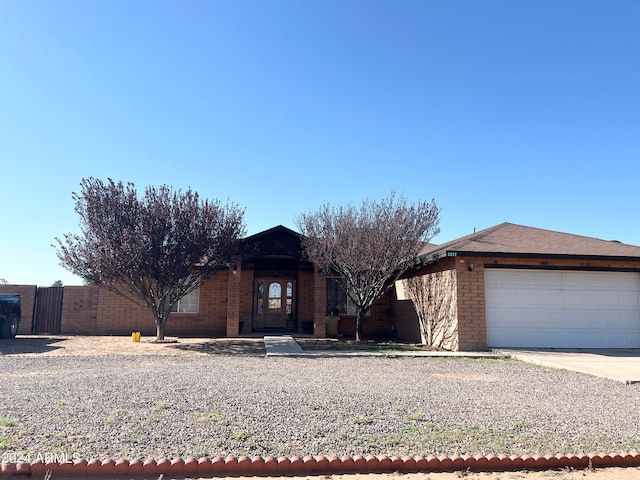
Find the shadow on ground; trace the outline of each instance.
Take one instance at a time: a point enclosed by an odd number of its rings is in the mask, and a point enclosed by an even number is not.
[[[64,348],[60,338],[44,337],[39,337],[35,338],[31,337],[26,338],[18,336],[16,338],[10,339],[0,339],[0,355],[38,354],[50,352]]]
[[[296,340],[303,350],[314,351],[320,350],[323,351],[342,351],[346,350],[351,351],[434,351],[435,349],[421,344],[392,340],[365,340],[358,342],[351,339],[319,338],[296,338]]]
[[[266,356],[266,351],[263,339],[235,339],[213,339],[209,341],[189,344],[183,343],[167,344],[166,348],[211,355],[259,356]]]

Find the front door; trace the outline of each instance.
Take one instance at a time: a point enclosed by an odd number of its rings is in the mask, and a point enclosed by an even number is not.
[[[269,329],[284,329],[288,328],[294,315],[294,291],[295,283],[293,279],[287,278],[260,278],[256,280],[255,291],[255,301],[254,330]]]

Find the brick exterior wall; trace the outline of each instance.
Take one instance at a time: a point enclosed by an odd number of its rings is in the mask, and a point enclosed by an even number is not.
[[[151,313],[148,309],[138,305],[123,297],[103,289],[99,289],[99,293],[98,306],[96,316],[96,322],[95,335],[129,335],[135,331],[140,331],[143,336],[150,336],[155,334],[155,325]]]
[[[302,321],[315,321],[315,306],[316,302],[315,293],[316,282],[321,279],[324,280],[324,276],[314,275],[314,271],[299,271],[298,290],[298,301],[297,305],[298,325],[297,323],[298,332],[302,332]],[[327,299],[323,297],[322,304],[323,309]],[[321,296],[322,292],[317,292]]]
[[[167,336],[199,336],[224,337],[227,331],[228,273],[224,270],[214,278],[204,283],[200,290],[200,297],[199,310],[197,314],[186,314],[172,313],[167,323],[165,332]],[[128,335],[135,331],[140,331],[143,336],[155,336],[156,332],[155,322],[149,309],[104,289],[100,289],[98,302],[95,335]]]
[[[19,294],[21,298],[21,315],[18,334],[25,335],[31,334],[32,330],[34,310],[34,305],[36,296],[37,286],[33,285],[0,285],[0,293],[5,294]]]
[[[317,270],[319,269],[314,269],[313,278],[314,305],[313,314],[314,329],[313,332],[315,337],[322,338],[326,337],[326,276]]]
[[[235,270],[227,271],[227,286],[228,290],[227,307],[226,336],[229,337],[234,337],[239,335],[240,331],[240,301],[241,291],[240,289],[242,273],[241,267],[239,264]]]
[[[240,290],[238,301],[239,301],[239,320],[243,322],[243,327],[242,334],[247,334],[253,331],[252,327],[254,303],[254,270],[245,268],[241,272],[240,282],[239,286]]]
[[[441,348],[449,350],[458,350],[458,287],[456,270],[440,268],[435,271],[404,278],[395,282],[396,304],[401,309],[401,315],[408,316],[397,323],[400,328],[399,337],[418,342],[437,348]]]
[[[412,301],[408,299],[399,299],[395,287],[393,291],[394,295],[392,304],[396,313],[394,324],[398,338],[407,341],[422,343],[427,341],[422,335],[420,330],[419,319],[414,305]],[[430,275],[451,270],[455,268],[455,260],[452,258],[444,258],[437,262],[429,265],[417,272],[413,271],[407,272],[406,277],[425,275]],[[459,309],[453,319],[453,328],[458,327],[459,317]],[[456,296],[450,297],[459,299],[460,289],[458,284],[458,280],[456,275]],[[460,349],[459,338],[452,343],[457,344],[456,349]],[[448,302],[454,301],[447,299]]]
[[[457,281],[458,313],[458,350],[465,351],[486,350],[486,319],[484,273],[483,264],[475,259],[459,258],[455,262]],[[469,264],[473,263],[473,269],[469,271]]]
[[[396,333],[396,337],[400,340],[415,343],[421,343],[422,339],[419,326],[419,320],[414,306],[412,300],[399,300],[395,297],[394,304],[395,317],[393,327]]]
[[[64,289],[62,308],[60,331],[61,334],[68,334],[91,335],[95,333],[100,289],[94,286],[66,286]]]

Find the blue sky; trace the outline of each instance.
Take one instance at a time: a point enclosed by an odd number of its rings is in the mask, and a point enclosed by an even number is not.
[[[38,1],[4,0],[0,1],[0,130],[1,202],[0,277],[12,283],[48,285],[58,279],[71,286],[82,282],[60,267],[52,244],[66,232],[79,232],[71,194],[85,176],[131,181],[139,187],[164,184],[183,189],[189,186],[207,198],[229,199],[245,208],[248,235],[280,224],[296,229],[295,216],[325,203],[344,204],[385,197],[394,189],[411,201],[434,199],[441,208],[441,232],[433,241],[439,244],[504,221],[639,245],[640,63],[640,3],[636,1],[488,0],[395,1],[347,0]]]

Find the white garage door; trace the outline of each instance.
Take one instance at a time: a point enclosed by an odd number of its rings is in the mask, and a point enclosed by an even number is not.
[[[487,327],[487,343],[489,347],[586,348],[640,348],[640,274],[633,273],[485,269],[485,284]]]

